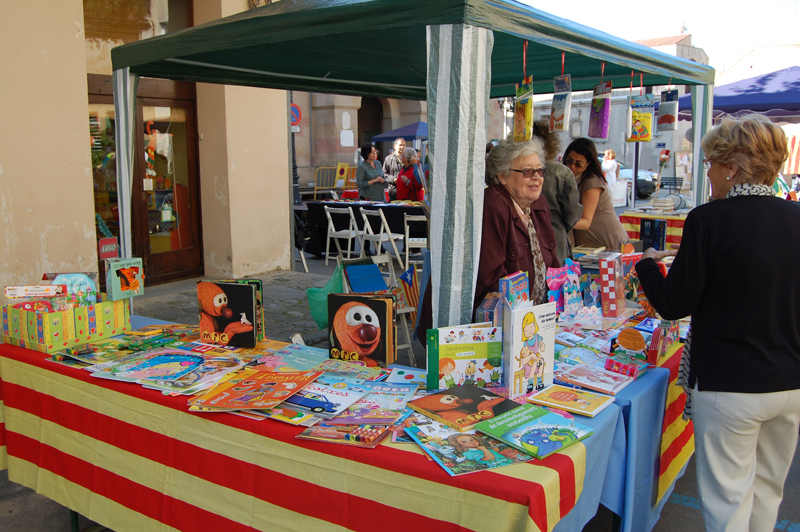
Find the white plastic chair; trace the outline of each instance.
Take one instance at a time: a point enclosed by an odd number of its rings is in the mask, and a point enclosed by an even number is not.
[[[389,254],[379,254],[372,257],[346,261],[341,259],[341,257],[337,257],[337,264],[341,264],[345,266],[349,264],[362,264],[369,259],[378,266],[385,278],[387,286],[392,287],[397,281],[392,259]],[[398,329],[402,329],[405,343],[397,345],[397,350],[406,349],[409,351],[409,360],[412,366],[416,368],[416,363],[412,344],[412,340],[407,321],[407,315],[416,311],[416,307],[404,306],[400,306],[398,303],[397,314]],[[352,293],[352,289],[347,280],[347,276],[343,274],[343,287],[344,293]],[[400,337],[397,333],[398,341]]]
[[[389,226],[382,209],[377,210],[362,208],[361,211],[364,223],[364,229],[362,239],[364,246],[362,246],[362,257],[365,249],[367,240],[376,244],[378,254],[382,254],[383,244],[384,241],[389,241],[399,265],[403,267],[403,262],[395,242],[404,240],[404,235],[399,233],[392,233]],[[376,235],[370,223],[369,218],[375,218],[380,220],[380,230]]]
[[[419,237],[410,238],[410,227],[409,222],[416,223],[425,222],[427,229],[427,217],[423,215],[410,215],[404,212],[404,222],[405,240],[404,244],[405,250],[405,269],[408,270],[410,262],[409,257],[411,248],[422,249],[427,248],[428,239]],[[423,261],[413,261],[421,263]]]
[[[342,250],[339,242],[339,238],[348,240],[347,254],[347,258],[350,259],[353,239],[360,243],[361,247],[361,252],[363,255],[363,231],[358,230],[355,217],[351,207],[343,208],[335,208],[325,205],[324,207],[328,222],[328,226],[326,242],[326,254],[325,265],[328,265],[330,246],[330,240],[333,238],[340,257],[342,254]],[[332,214],[343,215],[349,216],[349,226],[345,229],[337,229],[333,219]]]

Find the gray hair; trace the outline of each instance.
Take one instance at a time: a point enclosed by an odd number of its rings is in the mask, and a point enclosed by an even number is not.
[[[536,154],[543,165],[545,161],[544,144],[537,136],[528,141],[514,142],[512,137],[506,140],[502,140],[490,151],[486,160],[486,169],[490,182],[494,184],[500,184],[497,176],[502,174],[504,175],[508,174],[512,161],[520,157],[525,157]]]
[[[404,159],[408,159],[410,163],[412,158],[417,157],[417,152],[414,148],[408,147],[410,148],[405,148],[405,149],[402,155]]]

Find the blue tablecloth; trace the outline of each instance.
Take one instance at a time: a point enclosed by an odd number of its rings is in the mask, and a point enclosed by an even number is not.
[[[659,459],[662,427],[664,416],[670,371],[664,368],[651,368],[648,372],[617,394],[615,404],[621,409],[624,422],[627,454],[625,462],[625,475],[623,489],[609,489],[609,495],[616,493],[620,499],[603,501],[604,505],[621,517],[621,531],[648,532],[656,525],[664,500],[657,502]],[[664,495],[663,500],[669,497],[670,490]]]

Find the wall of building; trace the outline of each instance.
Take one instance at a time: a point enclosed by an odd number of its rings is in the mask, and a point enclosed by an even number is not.
[[[288,131],[288,99],[285,91],[197,83],[198,130],[203,140],[199,142],[205,271],[206,275],[217,277],[243,277],[277,269],[290,269],[292,265],[290,143]],[[247,0],[208,0],[194,3],[195,26],[249,9]]]
[[[3,126],[0,130],[0,273],[0,286],[20,284],[38,284],[43,272],[78,271],[97,271],[97,264],[88,115],[86,65],[83,28],[82,0],[61,0],[47,5],[46,10],[37,2],[3,2],[0,6],[0,48],[5,50],[0,66],[0,97]],[[5,302],[0,292],[0,304]]]

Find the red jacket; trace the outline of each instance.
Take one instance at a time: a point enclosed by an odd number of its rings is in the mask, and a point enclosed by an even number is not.
[[[414,174],[415,167],[413,165],[406,168],[403,168],[396,181],[397,193],[397,200],[422,201],[424,195],[422,185]],[[404,177],[409,179],[410,182],[407,186],[403,180]]]

